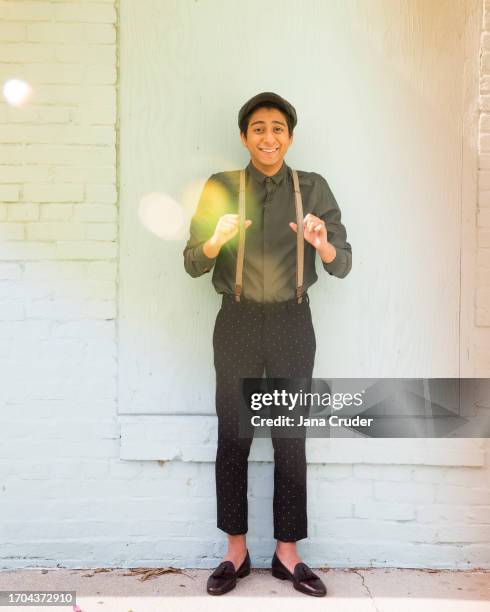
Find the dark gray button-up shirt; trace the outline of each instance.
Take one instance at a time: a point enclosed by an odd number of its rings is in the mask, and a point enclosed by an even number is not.
[[[295,298],[296,276],[296,234],[289,226],[289,222],[296,222],[295,200],[291,170],[285,163],[273,177],[266,177],[250,162],[246,169],[246,219],[252,219],[252,224],[246,231],[242,297],[246,299],[263,303],[289,300]],[[216,259],[209,259],[203,252],[203,245],[213,234],[219,217],[229,213],[238,214],[239,171],[228,171],[212,175],[205,184],[196,212],[191,221],[190,236],[184,251],[184,267],[192,277],[197,277],[214,268],[212,281],[217,293],[233,294],[236,270],[238,235],[223,245]],[[328,264],[322,261],[323,268],[330,274],[343,279],[351,269],[352,253],[341,218],[341,211],[326,180],[318,173],[298,171],[299,182],[303,206],[303,217],[310,212],[326,222],[328,241],[336,247],[336,258]],[[318,278],[315,267],[316,249],[305,240],[304,265],[304,293]]]

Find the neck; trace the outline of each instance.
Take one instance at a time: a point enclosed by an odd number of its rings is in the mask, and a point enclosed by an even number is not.
[[[272,176],[276,174],[282,167],[284,162],[285,161],[281,160],[276,164],[272,166],[268,165],[263,165],[251,158],[251,162],[254,167],[263,174],[267,176]]]

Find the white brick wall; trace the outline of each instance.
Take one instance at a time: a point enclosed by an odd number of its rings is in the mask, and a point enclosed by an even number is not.
[[[97,560],[90,550],[111,548],[110,541],[118,542],[104,562],[113,563],[119,548],[122,552],[135,520],[124,528],[114,518],[114,496],[128,497],[127,478],[133,478],[143,465],[119,462],[119,429],[116,406],[117,345],[116,327],[117,303],[116,69],[116,5],[112,2],[0,1],[0,81],[15,77],[29,81],[34,89],[30,103],[21,109],[0,103],[0,344],[0,404],[3,418],[0,430],[0,463],[1,567],[86,564]]]
[[[29,79],[35,89],[31,104],[19,110],[0,103],[0,405],[0,567],[160,565],[211,567],[221,558],[225,541],[215,526],[214,469],[211,446],[193,449],[179,461],[122,460],[116,390],[117,364],[117,304],[116,43],[116,3],[112,0],[78,1],[74,0],[28,1],[0,1],[0,81],[13,76]],[[487,441],[436,441],[431,448],[416,451],[408,447],[401,464],[390,464],[389,444],[371,444],[360,463],[352,464],[348,443],[326,455],[311,440],[308,473],[310,538],[300,546],[308,563],[335,566],[490,567],[490,449]],[[483,33],[478,276],[476,323],[489,332],[490,217],[490,89],[490,13],[487,9]],[[256,565],[266,565],[273,550],[271,505],[272,462],[258,451],[250,465],[250,546]],[[489,344],[482,343],[479,355],[483,369],[490,370]]]

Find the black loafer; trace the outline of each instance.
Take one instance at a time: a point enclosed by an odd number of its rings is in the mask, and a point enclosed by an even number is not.
[[[325,596],[327,592],[324,582],[305,564],[301,562],[296,564],[294,568],[294,573],[290,572],[279,559],[275,552],[272,561],[272,575],[277,578],[283,580],[291,580],[295,589],[306,594],[319,597]]]
[[[250,574],[251,563],[249,553],[247,548],[247,553],[243,562],[235,572],[234,564],[230,561],[223,561],[213,572],[209,577],[207,583],[207,592],[211,595],[221,595],[226,593],[235,588],[237,582],[237,578],[241,578]]]

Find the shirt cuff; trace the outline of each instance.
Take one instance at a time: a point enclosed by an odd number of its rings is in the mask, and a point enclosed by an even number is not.
[[[324,269],[331,275],[341,278],[345,277],[351,269],[351,254],[347,251],[336,247],[336,256],[334,260],[328,263],[322,261]]]
[[[203,250],[204,243],[196,247],[195,254],[195,263],[201,274],[208,272],[212,269],[216,261],[216,258],[209,259],[204,253]]]

